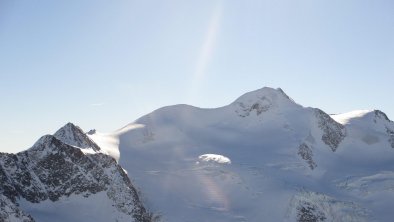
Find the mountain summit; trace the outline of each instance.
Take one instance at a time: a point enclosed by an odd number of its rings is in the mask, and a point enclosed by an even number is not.
[[[86,148],[90,148],[94,150],[95,151],[99,151],[100,147],[89,138],[82,130],[82,129],[72,123],[67,123],[67,124],[58,130],[54,135],[54,137],[55,137],[64,143],[68,144],[69,145],[86,149]]]
[[[236,108],[236,112],[242,117],[249,116],[251,112],[255,112],[257,116],[258,115],[271,109],[291,109],[300,106],[294,102],[290,97],[285,94],[283,90],[279,88],[275,89],[267,87],[264,88],[244,94],[232,103]]]

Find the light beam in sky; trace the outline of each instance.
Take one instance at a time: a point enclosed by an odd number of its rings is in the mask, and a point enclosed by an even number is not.
[[[198,94],[200,86],[206,76],[206,70],[213,55],[216,41],[222,15],[222,5],[220,0],[214,9],[211,17],[209,23],[207,30],[205,34],[198,60],[197,61],[195,71],[193,75],[191,84],[190,95],[189,100],[195,100]]]

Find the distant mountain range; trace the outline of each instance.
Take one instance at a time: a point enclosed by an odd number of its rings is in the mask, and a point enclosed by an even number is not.
[[[85,133],[78,127],[69,123],[52,135],[43,136],[31,149],[15,154],[0,153],[0,221],[166,221],[170,222],[233,221],[294,221],[303,222],[326,221],[391,221],[394,214],[391,209],[394,204],[394,123],[380,110],[362,110],[330,116],[320,109],[300,106],[281,90],[266,87],[243,95],[227,106],[213,109],[203,109],[187,105],[179,105],[164,107],[144,116],[113,133],[101,133],[94,130]]]

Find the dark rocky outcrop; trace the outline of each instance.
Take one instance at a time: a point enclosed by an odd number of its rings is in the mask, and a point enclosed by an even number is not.
[[[313,154],[312,150],[306,143],[302,143],[299,147],[298,151],[298,155],[300,155],[302,159],[304,159],[308,164],[309,168],[313,170],[313,169],[317,167],[317,165],[314,161],[313,158]]]
[[[25,151],[15,154],[0,153],[0,206],[2,214],[0,214],[0,221],[7,221],[7,217],[15,215],[22,221],[34,221],[31,217],[18,208],[17,201],[22,198],[32,203],[38,203],[45,200],[56,201],[62,197],[67,197],[71,195],[81,195],[88,197],[99,192],[105,192],[118,211],[130,216],[130,220],[141,222],[150,221],[150,215],[143,206],[138,196],[137,192],[127,175],[114,158],[105,154],[98,152],[101,149],[78,128],[71,124],[68,124],[54,135],[46,135],[39,139],[33,147]],[[89,152],[85,153],[83,148],[88,148],[92,148],[95,152]],[[78,145],[85,146],[82,148],[76,147]],[[13,212],[12,215],[5,212]]]
[[[316,108],[315,111],[315,115],[317,118],[318,122],[318,126],[323,132],[322,138],[321,138],[324,143],[328,145],[331,149],[331,150],[335,152],[342,140],[345,138],[346,134],[346,130],[344,126],[334,120],[327,114],[321,110]]]

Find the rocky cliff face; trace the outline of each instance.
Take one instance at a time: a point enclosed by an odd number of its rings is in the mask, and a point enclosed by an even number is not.
[[[12,221],[34,221],[34,218],[18,206],[18,201],[23,199],[31,203],[39,203],[47,200],[55,202],[62,198],[68,197],[72,195],[80,195],[87,198],[100,192],[105,192],[107,197],[112,203],[114,210],[128,218],[128,221],[150,221],[148,214],[141,202],[136,191],[126,173],[116,161],[111,157],[105,154],[99,152],[100,148],[84,134],[80,128],[69,123],[55,134],[55,136],[49,135],[43,136],[31,149],[15,154],[0,153],[0,206],[1,210],[0,221],[10,221],[10,217],[15,219]]]
[[[331,148],[331,150],[335,152],[339,145],[341,141],[345,138],[346,134],[346,130],[344,126],[337,122],[333,119],[327,114],[323,111],[319,109],[315,109],[315,114],[318,121],[318,125],[320,129],[321,129],[323,133],[322,138],[321,138],[323,142]]]

